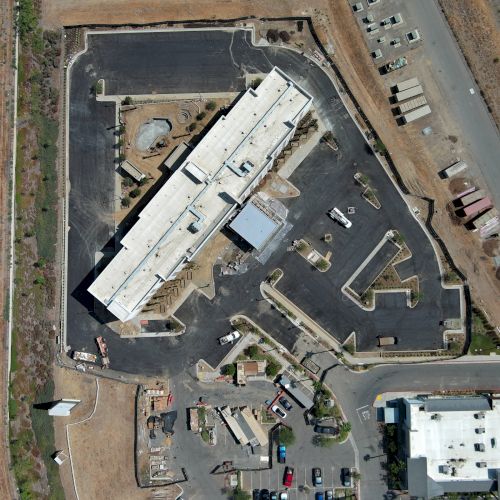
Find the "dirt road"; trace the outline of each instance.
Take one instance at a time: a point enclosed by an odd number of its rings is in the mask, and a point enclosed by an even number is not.
[[[9,286],[10,225],[9,216],[10,210],[8,192],[10,176],[11,143],[13,132],[11,117],[12,107],[14,73],[12,52],[14,40],[12,2],[3,2],[0,38],[0,192],[0,280],[2,284],[0,288],[0,310],[5,311],[8,296],[5,292]],[[0,382],[2,388],[0,400],[0,419],[3,424],[0,440],[0,498],[15,498],[13,491],[14,484],[9,470],[8,423],[7,407],[8,395],[8,384],[7,361],[8,349],[7,326],[4,315],[0,315],[0,326],[2,351],[4,355],[1,363]]]

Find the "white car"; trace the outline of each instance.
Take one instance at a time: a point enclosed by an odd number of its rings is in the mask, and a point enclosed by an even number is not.
[[[352,222],[348,220],[345,216],[338,208],[334,207],[328,214],[331,218],[337,221],[341,224],[346,228],[350,228],[352,226]]]
[[[281,409],[278,405],[275,405],[271,408],[274,413],[283,419],[285,419],[287,415],[286,412]]]
[[[241,333],[237,331],[233,331],[228,334],[218,339],[220,344],[220,345],[224,345],[228,343],[232,343],[233,342],[241,337]]]

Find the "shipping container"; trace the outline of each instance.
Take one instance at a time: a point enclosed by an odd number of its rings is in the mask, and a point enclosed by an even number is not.
[[[463,208],[463,212],[465,216],[471,216],[475,215],[484,210],[492,207],[493,206],[490,198],[486,197],[467,206]]]
[[[451,177],[466,169],[469,166],[463,161],[459,161],[448,167],[449,168],[444,169],[442,173],[444,177]]]
[[[404,81],[397,84],[396,87],[397,92],[401,92],[408,89],[415,87],[419,85],[419,79],[415,77]]]
[[[409,123],[431,113],[431,108],[427,105],[425,105],[406,114],[402,116],[404,123]]]
[[[417,96],[423,93],[423,90],[421,85],[417,85],[417,86],[411,88],[395,94],[395,98],[396,102],[400,102],[407,99]]]
[[[408,112],[414,109],[418,108],[427,104],[427,101],[424,95],[423,95],[399,105],[399,110],[401,114],[407,113]]]

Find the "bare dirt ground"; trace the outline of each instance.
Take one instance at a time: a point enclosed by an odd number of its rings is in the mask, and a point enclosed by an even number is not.
[[[493,2],[486,0],[438,0],[441,6],[449,24],[480,88],[497,125],[500,125],[500,98],[498,81],[500,81],[500,32],[496,22]]]
[[[321,39],[327,48],[335,47],[334,59],[347,83],[374,127],[387,147],[410,190],[415,194],[428,196],[436,199],[435,227],[447,245],[459,268],[467,275],[474,297],[489,314],[492,322],[500,325],[500,310],[497,306],[500,295],[500,282],[496,279],[491,259],[486,258],[479,239],[465,232],[463,228],[451,224],[445,208],[451,194],[440,184],[436,183],[436,173],[439,167],[419,136],[418,126],[397,127],[387,102],[387,98],[383,83],[370,58],[362,35],[346,0],[312,0],[305,5],[295,0],[272,2],[258,0],[253,2],[221,0],[207,0],[188,3],[174,0],[166,4],[158,0],[147,2],[114,0],[104,3],[97,0],[75,1],[53,0],[43,4],[43,23],[48,27],[97,23],[143,23],[168,20],[231,18],[249,15],[260,16],[311,16]]]
[[[62,368],[56,368],[54,375],[56,386],[55,399],[63,398],[80,399],[81,403],[74,409],[70,417],[55,418],[56,448],[69,456],[68,443],[68,435],[78,496],[81,500],[98,498],[139,500],[152,498],[154,493],[153,489],[139,489],[135,479],[134,456],[135,415],[135,397],[138,386],[96,377]],[[76,499],[70,460],[66,460],[60,468],[62,483],[68,500]],[[169,498],[178,487],[172,487],[165,498]],[[169,490],[157,488],[156,492]],[[98,392],[98,399],[96,407],[96,396]]]
[[[13,14],[11,2],[4,2],[0,37],[0,214],[0,283],[0,311],[6,311],[8,297],[5,292],[9,287],[9,268],[10,228],[8,215],[10,211],[8,194],[10,161],[13,130],[10,118],[12,110],[12,102],[14,73],[12,63],[12,54],[14,39],[12,20]],[[0,331],[2,351],[3,355],[0,372],[0,385],[2,389],[0,397],[0,421],[2,425],[2,431],[0,437],[0,492],[0,498],[12,498],[12,480],[9,470],[9,451],[7,434],[8,430],[6,409],[8,404],[6,399],[8,382],[7,364],[6,357],[8,352],[7,325],[5,321],[5,315],[0,315]]]

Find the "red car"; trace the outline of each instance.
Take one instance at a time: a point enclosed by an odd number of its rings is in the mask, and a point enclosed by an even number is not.
[[[292,485],[293,477],[294,473],[294,469],[292,467],[288,467],[288,465],[285,469],[283,483],[283,485],[287,487],[291,487]]]

